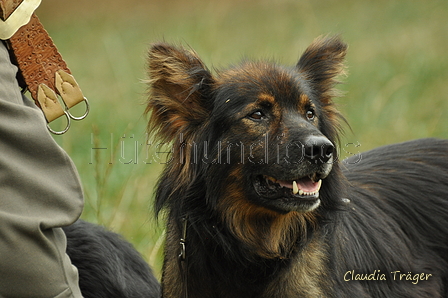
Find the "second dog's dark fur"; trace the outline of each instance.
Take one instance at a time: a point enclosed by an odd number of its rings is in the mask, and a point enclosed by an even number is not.
[[[149,266],[131,244],[126,241],[118,234],[108,231],[101,227],[81,220],[79,220],[72,225],[64,228],[67,238],[67,252],[73,264],[77,267],[79,274],[79,283],[82,294],[84,298],[155,298],[160,297],[160,287]]]
[[[310,297],[388,297],[448,297],[448,141],[428,139],[387,146],[357,155],[344,162],[338,160],[338,134],[342,118],[334,105],[336,77],[342,72],[347,47],[338,37],[317,39],[306,50],[295,67],[286,68],[270,62],[246,62],[213,75],[194,52],[162,43],[153,46],[149,53],[150,98],[147,111],[151,113],[149,131],[155,131],[162,140],[173,142],[173,152],[160,180],[156,195],[157,210],[167,209],[167,235],[163,276],[163,297],[167,298]]]

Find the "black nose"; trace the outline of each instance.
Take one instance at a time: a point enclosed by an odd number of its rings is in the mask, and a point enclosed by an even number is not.
[[[320,164],[326,163],[332,158],[334,150],[334,146],[326,137],[322,136],[311,136],[306,139],[304,147],[304,154],[307,159],[313,163]]]

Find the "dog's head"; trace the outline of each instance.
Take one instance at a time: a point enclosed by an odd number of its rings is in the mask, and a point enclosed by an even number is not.
[[[331,99],[336,95],[334,88],[337,76],[344,70],[343,63],[347,46],[337,37],[316,39],[305,51],[296,66],[288,68],[267,62],[245,62],[235,67],[212,74],[194,51],[178,48],[164,43],[154,45],[149,52],[150,99],[146,110],[151,113],[148,129],[155,132],[162,140],[174,142],[173,157],[167,167],[158,190],[159,206],[180,198],[191,201],[196,197],[202,197],[209,210],[218,212],[228,222],[235,226],[236,217],[262,221],[267,217],[273,218],[289,214],[309,216],[320,206],[328,202],[323,201],[322,194],[326,187],[326,182],[338,157],[336,147],[340,116]]]

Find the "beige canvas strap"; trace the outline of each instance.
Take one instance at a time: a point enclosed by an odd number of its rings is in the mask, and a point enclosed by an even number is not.
[[[48,123],[62,116],[67,118],[67,127],[58,133],[49,128],[54,133],[61,134],[68,130],[70,123],[70,119],[79,120],[83,119],[87,116],[89,109],[89,105],[80,88],[53,42],[36,15],[32,11],[29,20],[25,25],[20,26],[7,41],[9,48],[12,52],[18,66],[25,85],[35,102],[43,111]],[[18,13],[23,4],[30,5],[29,0],[16,1],[6,0],[0,0],[0,13],[1,19],[7,21]],[[75,105],[83,101],[87,104],[85,114],[77,117],[72,115],[69,109]]]

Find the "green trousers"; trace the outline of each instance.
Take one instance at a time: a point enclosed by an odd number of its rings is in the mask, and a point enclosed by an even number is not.
[[[66,239],[61,227],[73,223],[80,216],[83,206],[83,196],[77,171],[68,156],[57,144],[47,130],[43,114],[31,101],[21,94],[16,78],[17,68],[11,64],[9,56],[4,44],[0,40],[0,297],[82,297],[78,285],[78,273],[66,254]]]

